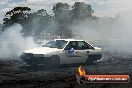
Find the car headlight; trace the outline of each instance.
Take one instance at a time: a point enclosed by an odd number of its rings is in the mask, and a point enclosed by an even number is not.
[[[44,57],[44,54],[34,54],[34,57]]]

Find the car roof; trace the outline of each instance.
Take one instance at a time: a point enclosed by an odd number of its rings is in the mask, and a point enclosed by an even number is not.
[[[54,39],[56,42],[56,40],[60,40],[71,41],[84,41],[84,40],[72,39]]]

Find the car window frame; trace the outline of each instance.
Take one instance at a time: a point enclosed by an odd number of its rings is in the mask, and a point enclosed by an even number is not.
[[[69,41],[64,48],[64,50],[68,50],[68,48],[67,47],[70,42],[78,42],[76,41]],[[78,50],[76,49],[72,48],[75,50]]]
[[[88,48],[90,46],[92,48],[81,49],[77,48],[78,51],[79,50],[85,50],[90,49],[94,49],[94,47],[92,45],[85,41],[77,41],[77,47],[78,47],[78,42],[82,42],[87,45]]]

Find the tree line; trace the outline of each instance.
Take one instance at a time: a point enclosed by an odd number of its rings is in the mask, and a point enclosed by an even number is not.
[[[49,14],[45,9],[41,9],[35,12],[31,12],[31,8],[27,7],[16,7],[13,9],[7,12],[4,19],[3,20],[3,24],[2,31],[6,30],[6,28],[11,26],[15,23],[18,23],[22,25],[23,26],[23,30],[21,31],[24,35],[25,36],[32,36],[36,37],[43,31],[52,33],[52,34],[60,36],[64,38],[70,38],[74,35],[73,34],[70,28],[70,25],[76,22],[76,23],[83,20],[94,20],[99,18],[93,15],[94,11],[91,7],[91,5],[83,2],[75,2],[73,6],[71,6],[66,3],[58,3],[54,5],[52,10],[53,12],[53,14]]]

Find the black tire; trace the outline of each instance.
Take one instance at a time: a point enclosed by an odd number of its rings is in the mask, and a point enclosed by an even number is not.
[[[94,62],[93,58],[89,57],[88,57],[85,63],[88,64],[94,64]]]
[[[33,66],[33,67],[37,66],[38,63],[37,62],[34,57],[33,59],[32,57],[32,59],[26,61],[27,65]]]
[[[94,55],[89,55],[86,61],[87,64],[94,64],[94,62],[101,59],[102,55],[103,54],[96,54]]]
[[[60,63],[60,59],[59,56],[55,55],[53,56],[51,56],[50,61],[49,63],[51,67],[55,68],[59,67]]]

